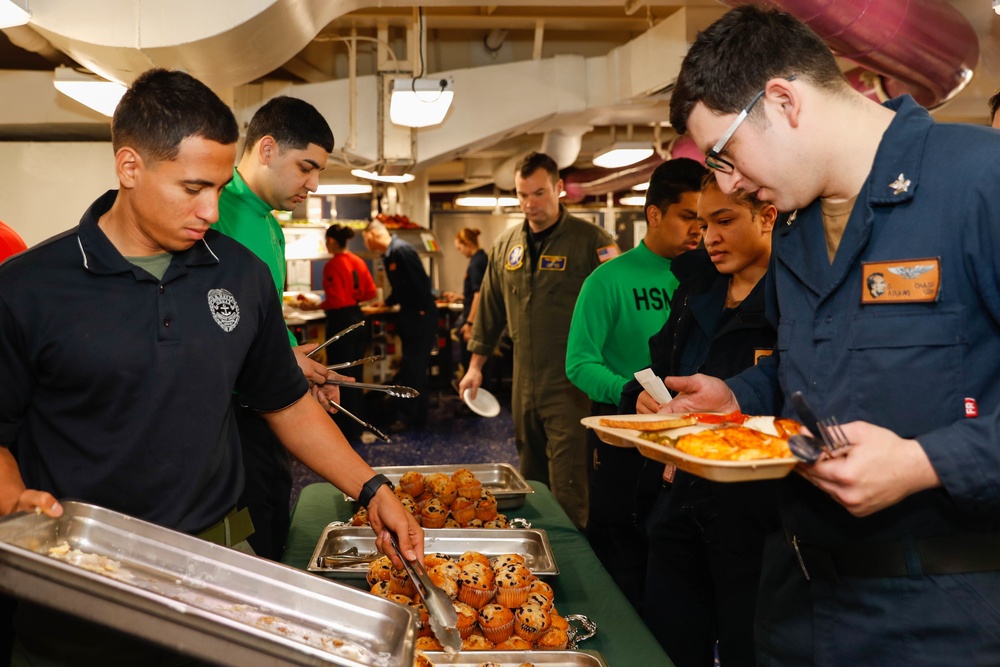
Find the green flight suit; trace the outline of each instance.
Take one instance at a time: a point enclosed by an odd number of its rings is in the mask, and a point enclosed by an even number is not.
[[[525,477],[545,482],[576,525],[584,528],[588,512],[588,469],[586,431],[579,421],[590,414],[590,399],[566,377],[565,366],[568,334],[574,307],[583,282],[599,264],[618,255],[618,249],[610,235],[600,227],[572,216],[561,206],[561,216],[553,232],[542,241],[537,258],[532,257],[528,223],[513,227],[500,236],[490,248],[488,269],[481,288],[480,303],[468,349],[475,354],[490,355],[506,325],[514,342],[512,407],[516,443]]]

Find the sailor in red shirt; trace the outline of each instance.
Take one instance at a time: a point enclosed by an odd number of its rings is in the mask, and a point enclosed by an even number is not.
[[[376,287],[371,274],[364,260],[347,249],[348,240],[355,236],[355,230],[340,224],[333,224],[326,230],[326,247],[332,257],[324,267],[323,275],[324,301],[312,307],[305,302],[300,306],[304,309],[321,309],[325,311],[327,337],[365,319],[358,304],[376,297]],[[366,336],[360,331],[349,334],[327,347],[327,359],[330,364],[358,359],[365,355]],[[359,417],[363,411],[362,393],[356,390],[341,392],[341,406]],[[357,423],[340,415],[334,418],[349,440],[361,434]],[[338,371],[362,380],[362,365]]]
[[[1,221],[0,222],[0,262],[12,255],[27,249],[26,244],[15,231]]]

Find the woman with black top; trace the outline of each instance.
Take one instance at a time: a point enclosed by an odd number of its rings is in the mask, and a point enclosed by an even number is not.
[[[326,247],[332,257],[324,267],[323,274],[324,302],[307,309],[323,309],[326,315],[326,331],[328,337],[364,319],[359,303],[374,299],[377,291],[370,271],[364,260],[347,249],[348,241],[355,236],[355,230],[340,224],[332,224],[326,231]],[[367,343],[364,330],[359,330],[350,333],[326,348],[327,364],[356,360],[364,357]],[[341,392],[341,405],[352,414],[361,417],[363,410],[363,392],[350,389]],[[352,420],[342,415],[335,417],[337,424],[349,439],[360,435],[360,427]],[[362,380],[363,366],[355,366],[338,372]]]
[[[754,666],[754,617],[764,538],[779,527],[776,488],[774,481],[729,483],[712,482],[678,470],[671,484],[664,484],[648,523],[649,552],[644,620],[677,667],[712,667],[716,642],[722,667]],[[672,300],[670,318],[662,330],[650,339],[651,367],[658,377],[703,373],[725,379],[740,372],[771,352],[777,333],[764,314],[764,278],[769,262],[771,233],[777,213],[773,205],[760,202],[745,193],[723,194],[710,174],[699,198],[698,214],[704,230],[704,247],[674,259],[672,270],[681,282]],[[621,413],[654,412],[660,407],[636,382],[630,382],[622,394]],[[664,474],[665,481],[674,473],[671,467]]]
[[[472,327],[477,309],[480,289],[487,269],[488,257],[484,250],[480,247],[478,239],[481,233],[480,229],[470,228],[463,228],[456,235],[454,241],[456,250],[469,260],[463,283],[463,310],[455,324],[455,336],[460,344],[463,369],[461,375],[468,369],[470,356],[466,346],[471,337]],[[450,301],[458,300],[458,295],[450,292],[445,292],[443,296]]]

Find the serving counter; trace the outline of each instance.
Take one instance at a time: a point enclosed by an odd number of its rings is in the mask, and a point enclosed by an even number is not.
[[[554,587],[556,604],[561,614],[584,614],[597,624],[597,635],[583,643],[581,648],[602,652],[610,667],[637,665],[653,667],[672,667],[672,663],[603,567],[581,532],[577,530],[545,485],[535,481],[528,481],[536,493],[527,494],[525,506],[508,514],[530,521],[533,527],[545,529],[560,571],[557,577],[545,579]],[[287,546],[282,559],[285,564],[301,569],[306,569],[322,530],[331,521],[347,521],[352,516],[352,509],[339,490],[327,483],[316,483],[303,488],[294,508]]]

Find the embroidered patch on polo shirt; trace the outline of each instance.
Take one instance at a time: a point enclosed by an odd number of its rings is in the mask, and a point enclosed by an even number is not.
[[[862,279],[861,302],[865,304],[931,302],[936,301],[940,285],[940,258],[929,258],[862,263]]]
[[[539,259],[539,270],[544,270],[561,271],[565,270],[567,262],[567,258],[564,256],[541,255]]]
[[[238,304],[232,293],[223,288],[218,288],[209,290],[208,295],[208,302],[211,314],[216,323],[227,333],[233,331],[236,327],[240,318],[240,313]]]

